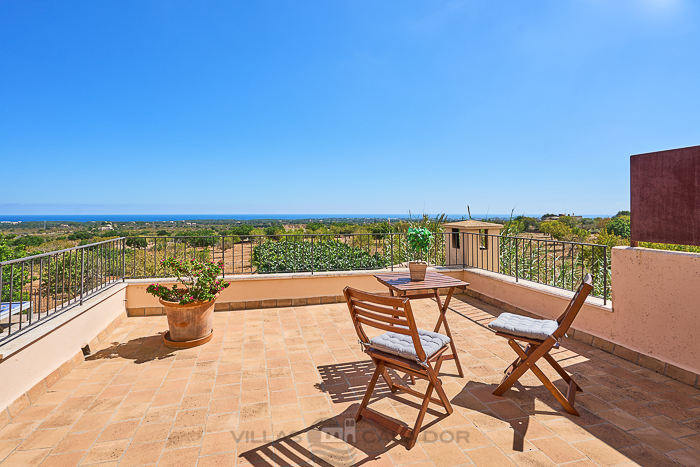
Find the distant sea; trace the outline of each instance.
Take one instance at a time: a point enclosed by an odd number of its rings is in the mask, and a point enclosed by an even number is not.
[[[287,220],[312,219],[356,219],[360,218],[379,219],[408,219],[408,214],[132,214],[107,214],[63,215],[0,215],[0,221],[18,221],[27,222],[60,221],[86,222],[93,221],[128,222],[142,221],[147,222],[154,222],[192,220],[212,220],[225,219],[248,220],[266,219]],[[494,218],[508,219],[511,214],[478,214],[471,217],[475,219]],[[460,214],[448,214],[449,219],[459,219],[468,217]],[[582,215],[587,218],[604,217],[611,217],[610,213],[601,215]],[[526,216],[539,218],[543,214],[526,214]],[[414,218],[421,217],[414,214]]]

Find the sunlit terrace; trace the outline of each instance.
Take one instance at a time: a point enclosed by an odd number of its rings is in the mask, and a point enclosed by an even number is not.
[[[351,424],[374,367],[360,348],[344,302],[215,312],[214,340],[203,346],[178,352],[164,346],[161,336],[168,328],[165,316],[128,317],[102,337],[89,356],[60,369],[63,376],[21,409],[0,432],[0,455],[4,466],[57,465],[141,465],[208,466],[256,464],[273,466],[296,465],[532,466],[697,465],[700,454],[700,390],[581,342],[567,338],[553,357],[575,377],[585,391],[576,399],[581,417],[569,416],[530,372],[502,397],[491,395],[513,355],[507,344],[484,325],[502,310],[463,294],[453,298],[448,316],[465,375],[458,378],[454,362],[445,362],[440,375],[455,412],[448,416],[438,410],[429,410],[415,448],[407,450],[401,438],[369,421]],[[419,407],[410,395],[392,394],[381,381],[371,400],[374,408],[400,422],[412,424]],[[414,300],[418,326],[431,327],[436,319],[433,299]],[[556,373],[543,370],[558,385],[563,383]],[[393,374],[411,385],[404,375]]]
[[[444,233],[429,254],[430,274],[461,283],[445,312],[464,376],[458,374],[456,361],[448,360],[437,371],[453,413],[431,402],[414,446],[406,435],[420,412],[421,400],[409,391],[425,392],[427,382],[390,369],[389,376],[410,390],[392,393],[383,376],[369,399],[370,407],[405,434],[398,436],[367,416],[353,423],[376,365],[361,348],[343,292],[345,286],[386,296],[389,289],[374,276],[392,271],[405,274],[406,251],[400,234],[341,238],[304,237],[239,240],[220,237],[206,245],[187,246],[191,240],[120,239],[0,263],[0,277],[6,309],[0,323],[0,463],[11,465],[299,465],[532,466],[697,465],[700,458],[700,350],[697,344],[699,290],[692,284],[700,266],[697,254],[624,247],[613,248],[501,235],[460,230]],[[486,325],[503,311],[527,317],[555,319],[564,311],[587,270],[595,273],[590,292],[565,338],[549,353],[582,387],[573,404],[581,416],[570,415],[536,374],[528,370],[502,397],[493,395],[514,355],[513,348]],[[215,303],[213,340],[198,347],[178,351],[164,346],[168,325],[162,304],[145,290],[150,283],[175,284],[160,260],[169,255],[223,261],[226,287]],[[433,329],[449,289],[439,284],[441,298],[411,298],[418,328]],[[539,368],[566,395],[566,382],[545,362]]]

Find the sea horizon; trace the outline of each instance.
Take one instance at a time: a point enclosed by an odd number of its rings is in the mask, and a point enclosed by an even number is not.
[[[281,220],[297,220],[312,219],[316,220],[331,219],[409,219],[409,215],[403,214],[64,214],[58,214],[6,215],[0,214],[0,222],[34,222],[51,221],[56,222],[60,221],[73,222],[159,222],[203,220]],[[491,218],[505,219],[510,218],[512,214],[471,214],[472,219],[484,219]],[[611,217],[615,214],[582,214],[584,218]],[[448,219],[456,219],[469,218],[465,214],[447,214]],[[540,218],[543,214],[517,214],[529,217]],[[419,215],[413,215],[412,218],[419,218]]]

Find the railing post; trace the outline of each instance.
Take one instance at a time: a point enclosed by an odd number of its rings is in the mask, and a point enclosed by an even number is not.
[[[311,239],[311,245],[312,243],[311,250],[311,270],[312,276],[314,273],[314,265],[315,255],[314,240],[314,236],[312,236]]]
[[[125,267],[126,269],[125,260],[125,243],[126,239],[122,238],[121,242],[122,252],[122,281],[125,282]]]
[[[80,296],[80,305],[84,304],[83,303],[84,285],[84,253],[85,249],[83,247],[81,250],[81,275]]]
[[[517,236],[514,238],[515,242],[515,255],[516,253],[515,261],[515,265],[516,269],[515,274],[516,282],[518,282],[519,270],[519,263],[518,242],[518,238]]]
[[[604,288],[603,292],[604,304],[605,306],[607,303],[607,249],[608,249],[607,245],[603,245],[604,253],[604,262],[603,277],[604,285],[603,283]]]
[[[222,271],[222,278],[225,278],[225,238],[223,235],[221,238],[222,259],[223,264]]]
[[[394,258],[393,239],[394,234],[390,232],[389,234],[390,238],[390,242],[391,260],[391,270],[393,273],[394,267]]]

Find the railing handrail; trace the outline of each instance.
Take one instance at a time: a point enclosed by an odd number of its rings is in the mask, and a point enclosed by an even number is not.
[[[0,262],[0,266],[4,266],[20,262],[37,259],[44,257],[55,255],[72,251],[93,247],[97,245],[113,242],[124,239],[129,237],[116,237],[110,239],[93,243],[78,246],[60,250],[57,250],[45,253],[35,255],[31,255],[18,258],[11,260]]]
[[[351,236],[375,236],[398,235],[406,235],[406,232],[363,232],[361,233],[315,233],[281,234],[231,234],[209,235],[188,235],[166,236],[146,235],[123,237],[124,238],[165,239],[186,239],[209,238],[220,238],[235,237],[258,238],[287,237],[296,237]],[[598,247],[607,246],[603,244],[595,244],[563,240],[535,238],[518,236],[511,236],[492,234],[485,234],[477,232],[459,232],[459,235],[463,233],[473,235],[493,237],[508,239],[528,240],[542,242],[559,243],[585,246]],[[436,235],[451,235],[455,232],[437,232]]]

